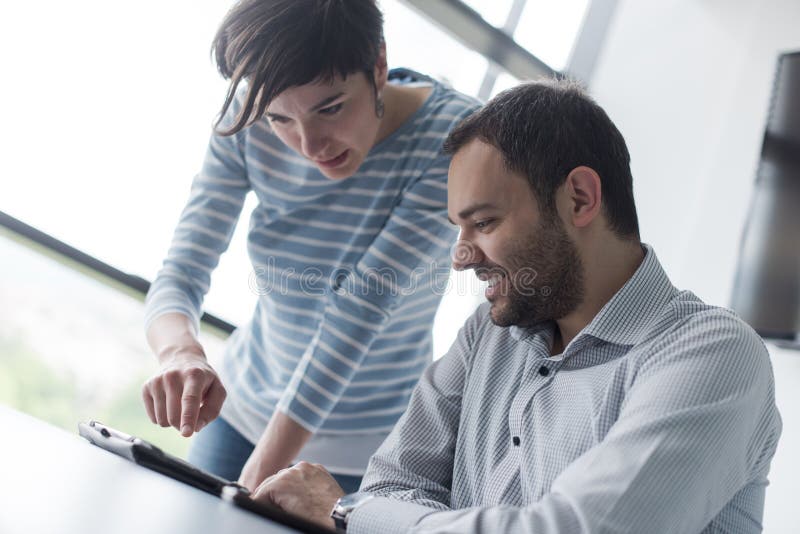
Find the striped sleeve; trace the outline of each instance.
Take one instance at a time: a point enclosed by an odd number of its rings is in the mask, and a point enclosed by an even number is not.
[[[446,177],[450,157],[439,156],[405,192],[384,226],[348,275],[330,290],[322,318],[314,336],[295,371],[278,405],[279,409],[310,431],[316,431],[328,416],[361,365],[371,345],[405,297],[420,287],[427,291],[436,278],[446,277],[450,271],[449,256],[449,249],[456,235],[455,229],[446,220]]]
[[[199,323],[203,299],[209,288],[211,274],[217,265],[221,254],[227,249],[240,214],[246,195],[250,189],[249,181],[246,175],[240,134],[228,137],[212,135],[200,173],[193,179],[189,199],[182,212],[165,261],[147,295],[145,313],[146,330],[154,319],[166,313],[177,312],[189,317],[197,330]]]

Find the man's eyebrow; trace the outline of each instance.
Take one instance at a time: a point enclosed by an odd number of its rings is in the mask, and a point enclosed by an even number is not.
[[[326,98],[321,101],[311,108],[311,113],[325,107],[345,94],[344,92],[340,92],[336,94]]]
[[[493,209],[497,207],[493,204],[488,202],[484,202],[470,206],[464,209],[457,214],[458,219],[465,219],[478,212],[482,210],[489,209]],[[451,225],[457,225],[457,223],[452,220],[448,215],[447,219]]]
[[[465,219],[477,212],[482,210],[495,208],[497,206],[487,202],[475,204],[466,208],[461,211],[457,215],[459,219]]]

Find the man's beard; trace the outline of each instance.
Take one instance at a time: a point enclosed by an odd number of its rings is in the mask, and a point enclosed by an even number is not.
[[[497,326],[529,326],[543,321],[560,319],[576,309],[583,299],[584,293],[583,278],[583,266],[576,247],[567,234],[560,219],[554,215],[543,219],[531,236],[525,236],[514,244],[506,259],[506,274],[509,278],[507,294],[497,297],[492,304],[490,317]]]

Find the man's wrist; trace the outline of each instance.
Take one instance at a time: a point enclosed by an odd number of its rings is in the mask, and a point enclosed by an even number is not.
[[[366,492],[357,492],[355,493],[347,494],[338,499],[333,508],[330,515],[334,522],[337,531],[342,532],[346,532],[348,523],[352,513],[355,509],[375,497],[371,494]]]

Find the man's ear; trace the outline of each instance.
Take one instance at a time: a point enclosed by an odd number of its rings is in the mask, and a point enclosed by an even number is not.
[[[601,212],[602,204],[602,197],[601,178],[595,170],[585,166],[578,166],[568,174],[564,185],[566,195],[568,199],[570,212],[567,216],[571,219],[573,225],[578,228],[583,228],[589,226]]]
[[[380,45],[378,54],[374,70],[374,76],[375,86],[378,93],[382,91],[387,82],[388,74],[388,67],[385,42],[384,40]]]

